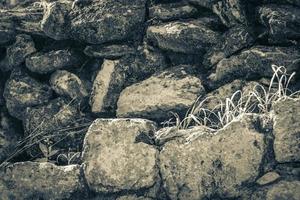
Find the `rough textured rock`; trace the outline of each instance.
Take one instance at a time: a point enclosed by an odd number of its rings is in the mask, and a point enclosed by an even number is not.
[[[99,45],[90,45],[92,46],[87,46],[84,51],[84,53],[88,56],[98,58],[112,59],[116,59],[121,57],[135,52],[135,51],[132,47],[125,45],[111,45],[107,46]]]
[[[186,3],[173,3],[169,4],[160,4],[149,8],[149,18],[153,20],[157,20],[168,21],[177,19],[181,19],[193,17],[197,12],[197,9],[194,7]]]
[[[46,74],[54,71],[60,69],[72,67],[80,67],[81,63],[81,59],[79,55],[75,52],[71,50],[58,50],[56,51],[52,51],[45,53],[38,53],[31,56],[26,59],[26,66],[30,71],[42,74]]]
[[[52,74],[50,80],[50,84],[53,90],[58,94],[62,96],[70,97],[72,99],[81,99],[88,96],[88,93],[86,88],[84,84],[79,78],[79,77],[74,74],[64,70],[58,70]]]
[[[17,68],[18,69],[13,70],[9,79],[6,83],[4,93],[3,95],[6,101],[6,106],[10,114],[16,118],[21,119],[25,111],[26,107],[34,106],[46,103],[50,99],[52,95],[52,91],[50,87],[46,84],[41,83],[34,79],[30,77],[21,69]]]
[[[266,31],[269,37],[269,41],[272,43],[283,43],[291,40],[295,40],[300,39],[300,23],[299,25],[300,17],[300,8],[295,7],[287,5],[279,5],[271,4],[262,6],[257,9],[257,13],[260,23],[266,27],[267,31]]]
[[[150,121],[141,119],[97,119],[90,127],[85,139],[83,156],[84,168],[84,174],[90,189],[97,192],[117,192],[125,190],[136,190],[149,188],[154,185],[158,177],[158,170],[156,166],[156,158],[158,151],[152,146],[144,143],[138,138],[149,137],[154,133],[156,128],[154,123]]]
[[[19,35],[17,35],[16,38],[15,43],[8,47],[7,49],[6,56],[2,62],[1,60],[0,67],[3,72],[4,71],[8,71],[18,66],[24,62],[26,57],[35,52],[36,51],[34,43],[31,37],[31,36],[23,34]]]
[[[5,169],[0,171],[0,183],[1,199],[43,199],[47,200],[54,199],[64,199],[72,197],[72,193],[78,192],[82,191],[83,187],[80,178],[80,167],[77,165],[73,165],[60,167],[50,163],[43,163],[26,162],[22,163],[17,163],[9,166]]]
[[[147,39],[151,42],[156,45],[160,48],[164,50],[176,52],[180,53],[193,54],[202,54],[206,49],[219,42],[220,37],[219,33],[211,29],[201,20],[195,20],[187,22],[182,22],[178,21],[156,26],[150,26],[147,30]]]
[[[248,28],[244,26],[235,26],[222,35],[222,40],[217,44],[208,50],[204,57],[203,64],[206,68],[210,68],[216,64],[221,60],[228,57],[241,50],[252,45],[254,42],[254,37],[249,28]]]
[[[160,161],[160,168],[162,177],[166,191],[171,199],[200,199],[216,195],[222,198],[232,198],[240,196],[240,189],[244,183],[249,183],[254,182],[259,173],[260,165],[262,161],[265,149],[264,139],[263,134],[258,133],[255,127],[255,116],[250,116],[234,122],[222,129],[214,136],[205,134],[188,145],[179,140],[174,140],[166,143],[161,152],[159,157]]]
[[[269,172],[265,174],[256,181],[259,185],[264,185],[269,184],[279,179],[280,177],[281,176],[277,173],[275,172]]]
[[[300,162],[300,144],[299,146],[300,140],[300,99],[287,99],[276,103],[273,107],[275,113],[274,124],[274,129],[273,133],[275,137],[274,143],[274,147],[275,157],[278,162]]]
[[[234,55],[228,58],[223,59],[216,65],[216,69],[215,73],[211,74],[209,78],[212,82],[217,83],[224,83],[229,82],[237,78],[242,78],[247,79],[255,77],[255,78],[264,77],[270,77],[273,75],[272,66],[273,64],[279,66],[284,66],[289,72],[293,72],[298,70],[300,61],[300,54],[298,49],[293,47],[285,47],[263,46],[255,46],[247,50],[242,51],[238,55]]]
[[[72,10],[70,14],[71,26],[71,32],[73,39],[84,41],[88,43],[97,44],[113,41],[126,39],[134,37],[139,30],[143,25],[145,16],[145,8],[146,0],[122,0],[118,1],[112,0],[106,0],[102,1],[92,1],[87,5],[81,8],[76,7]],[[122,13],[122,15],[118,15],[115,13]]]
[[[168,112],[172,111],[179,113],[185,112],[194,102],[198,96],[204,94],[205,92],[200,79],[193,75],[194,69],[192,66],[178,66],[158,73],[147,79],[141,82],[128,87],[121,93],[118,103],[117,116],[120,117],[139,117],[157,120],[167,119],[171,116]]]

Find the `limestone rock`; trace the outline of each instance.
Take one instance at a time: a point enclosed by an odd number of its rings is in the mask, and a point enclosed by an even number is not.
[[[80,177],[80,167],[77,165],[61,166],[57,166],[53,164],[45,162],[46,163],[23,162],[25,163],[17,163],[9,166],[5,169],[0,171],[0,183],[1,199],[43,199],[47,200],[56,199],[62,199],[71,198],[73,193],[78,192],[82,192],[83,188],[83,184]]]
[[[84,51],[84,53],[88,56],[98,58],[112,59],[116,59],[135,52],[133,48],[129,46],[125,45],[111,45],[107,46],[99,45],[90,45],[92,46],[87,46]]]
[[[280,175],[278,173],[274,172],[269,172],[265,174],[256,181],[259,185],[265,185],[271,183],[275,181],[279,178],[280,178]]]
[[[149,8],[149,18],[155,20],[169,21],[179,19],[189,18],[193,16],[197,13],[197,9],[194,7],[188,4],[184,3],[172,3],[168,4],[159,4]]]
[[[84,168],[84,172],[89,188],[96,192],[112,192],[131,191],[150,188],[154,185],[158,177],[158,170],[156,164],[156,157],[158,152],[153,146],[143,143],[143,141],[138,138],[143,137],[151,137],[156,129],[155,124],[151,121],[140,119],[97,119],[91,126],[85,138],[83,156]]]
[[[199,95],[206,93],[201,83],[201,80],[194,75],[194,68],[191,66],[178,66],[173,68],[157,73],[151,77],[141,82],[128,87],[122,91],[118,102],[117,117],[139,117],[156,120],[162,120],[167,119],[171,116],[168,112],[172,111],[181,114],[187,110],[192,105]]]
[[[167,193],[171,199],[188,199],[192,200],[201,199],[215,195],[221,198],[237,198],[240,194],[240,189],[244,183],[249,183],[254,182],[259,174],[260,166],[264,155],[265,147],[263,134],[258,133],[255,128],[256,116],[249,116],[233,122],[213,135],[204,134],[189,144],[179,139],[171,141],[165,144],[159,156],[161,173],[165,188]]]
[[[118,1],[112,0],[105,0],[103,1],[92,1],[87,5],[81,8],[75,7],[71,12],[69,16],[71,21],[71,30],[72,38],[76,40],[80,40],[88,43],[95,44],[99,44],[107,42],[124,40],[129,38],[131,39],[138,33],[144,22],[146,9],[145,8],[146,0],[122,0]]]
[[[263,46],[255,46],[251,48],[243,51],[237,55],[234,55],[228,58],[223,59],[216,65],[216,69],[215,73],[211,74],[209,80],[217,84],[229,82],[237,78],[249,79],[250,78],[272,77],[273,74],[272,67],[273,64],[279,66],[284,66],[290,73],[298,70],[299,66],[300,58],[300,53],[298,49],[293,47],[285,47]]]
[[[193,20],[188,22],[183,22],[177,21],[155,26],[150,26],[147,30],[147,37],[148,41],[156,45],[160,48],[164,50],[188,54],[201,54],[208,48],[218,43],[221,35],[217,32],[209,28],[206,23],[200,20]]]
[[[273,133],[275,137],[274,143],[274,147],[275,157],[278,162],[300,162],[300,145],[299,147],[300,139],[300,99],[285,99],[287,100],[277,102],[273,107],[275,114],[275,118],[274,129]]]
[[[287,5],[279,5],[271,4],[262,6],[257,9],[257,13],[260,23],[265,26],[270,39],[269,39],[271,43],[283,43],[292,40],[298,40],[300,37],[300,27],[299,23],[300,19],[300,10],[299,8]]]
[[[80,67],[81,63],[81,59],[79,54],[71,50],[58,50],[56,51],[52,51],[45,53],[38,53],[31,56],[26,59],[26,66],[30,71],[35,72],[41,74],[46,74],[54,71],[60,69],[72,67]]]
[[[53,90],[58,94],[62,96],[70,97],[72,99],[81,99],[88,96],[88,93],[86,88],[82,81],[80,80],[78,76],[74,74],[64,70],[58,70],[52,74],[50,80],[50,84]]]
[[[34,79],[30,77],[21,69],[17,68],[18,69],[13,70],[9,79],[6,83],[3,95],[6,101],[6,106],[10,114],[16,118],[21,119],[25,111],[26,107],[30,107],[35,106],[46,103],[50,99],[52,95],[52,91],[50,87],[46,84],[41,83]]]

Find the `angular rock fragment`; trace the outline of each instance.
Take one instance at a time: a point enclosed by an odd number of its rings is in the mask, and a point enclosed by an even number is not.
[[[269,41],[272,43],[284,43],[286,42],[300,39],[300,23],[299,25],[300,17],[300,8],[288,5],[279,5],[272,4],[268,5],[264,5],[258,8],[257,11],[258,18],[260,23],[266,27],[266,31],[269,37]]]
[[[242,51],[238,55],[234,55],[228,58],[223,59],[216,65],[216,69],[215,73],[211,74],[208,79],[214,83],[219,84],[229,82],[237,78],[242,78],[247,79],[255,77],[255,78],[266,77],[272,77],[273,73],[272,69],[272,65],[283,66],[288,70],[288,73],[290,73],[298,70],[299,66],[300,58],[300,53],[298,49],[293,47],[286,47],[264,46],[255,46],[247,50]]]
[[[107,42],[124,40],[127,39],[133,39],[139,31],[143,25],[146,11],[145,8],[146,0],[124,0],[120,1],[110,0],[105,0],[103,1],[93,1],[81,8],[75,7],[71,12],[69,16],[71,21],[70,23],[71,29],[72,38],[78,40],[93,44],[99,44]]]
[[[78,192],[79,193],[83,191],[83,184],[81,179],[80,166],[76,165],[62,166],[57,166],[48,162],[42,163],[26,162],[21,163],[17,163],[9,166],[5,169],[0,171],[0,182],[1,198],[6,199],[43,199],[47,200],[54,199],[65,199],[74,197],[75,193]]]
[[[300,102],[300,98],[296,99],[288,99],[280,101],[273,105],[273,109],[275,113],[273,133],[275,137],[274,143],[274,147],[275,157],[277,161],[281,163],[292,162],[299,162],[300,160]]]
[[[200,54],[204,52],[208,48],[218,43],[220,39],[220,35],[218,32],[214,31],[207,26],[203,21],[199,20],[194,20],[187,22],[182,22],[178,21],[156,26],[150,26],[147,30],[147,39],[151,42],[156,45],[160,48],[164,50],[176,52],[180,53],[193,54]]]
[[[274,172],[269,172],[265,174],[256,181],[259,185],[265,185],[273,182],[280,178],[280,175],[278,173]]]
[[[26,59],[26,66],[30,71],[35,72],[41,74],[46,74],[54,71],[60,69],[74,67],[80,67],[81,63],[81,58],[79,54],[71,50],[58,50],[56,51],[52,51],[45,53],[38,53],[31,56]]]
[[[88,56],[98,58],[112,59],[116,59],[122,57],[126,55],[132,54],[136,51],[131,47],[126,45],[112,45],[108,46],[98,45],[90,45],[92,46],[87,46],[84,51],[84,53]]]
[[[6,83],[3,95],[6,101],[6,106],[10,114],[16,118],[21,119],[25,111],[26,107],[30,107],[35,106],[46,103],[50,99],[52,95],[52,91],[50,87],[46,84],[41,83],[34,79],[28,76],[26,72],[18,68],[13,70],[9,79]]]
[[[258,133],[255,127],[257,116],[248,116],[233,122],[224,128],[218,131],[217,135],[212,135],[199,133],[200,137],[187,145],[183,140],[179,139],[171,141],[165,144],[159,156],[161,173],[165,189],[170,199],[192,199],[190,200],[202,199],[206,197],[217,196],[221,198],[235,198],[239,197],[241,193],[240,189],[244,183],[251,183],[255,181],[260,172],[260,166],[264,155],[265,147],[263,134]]]
[[[122,91],[118,102],[117,117],[138,117],[156,120],[167,120],[170,116],[170,111],[181,114],[187,110],[192,105],[199,95],[206,93],[201,83],[201,80],[194,75],[193,66],[178,66],[158,73],[147,79],[141,82],[128,87]]]
[[[144,143],[140,138],[150,139],[156,129],[155,123],[147,120],[139,119],[96,119],[89,129],[85,139],[83,157],[85,178],[91,191],[108,193],[110,192],[133,191],[150,188],[154,185],[158,177],[158,171],[156,163],[156,157],[158,153],[154,146]]]
[[[197,9],[194,7],[186,3],[172,3],[168,4],[160,4],[149,8],[149,18],[153,20],[158,20],[167,21],[179,19],[189,18],[193,16],[197,13]]]
[[[64,70],[58,70],[52,74],[50,80],[50,84],[53,90],[59,95],[68,97],[72,99],[81,99],[88,96],[88,93],[86,88],[83,82],[74,74]]]

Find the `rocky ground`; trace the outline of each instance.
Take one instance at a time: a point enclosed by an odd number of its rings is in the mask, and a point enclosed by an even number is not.
[[[63,0],[15,1],[0,2],[0,199],[9,200],[29,199],[154,200],[244,199],[263,200],[300,200],[300,97],[287,95],[300,90],[300,80],[298,74],[290,80],[284,75],[300,71],[300,0],[264,0],[260,1],[222,0],[80,0],[73,1]],[[219,99],[229,104],[238,101],[258,84],[262,87],[258,92],[263,98],[246,112],[215,122],[219,115],[203,116],[185,115],[194,105],[199,100],[208,99],[200,106],[217,112],[222,110]],[[262,91],[274,92],[276,99]],[[285,67],[274,69],[275,65]],[[270,82],[273,87],[268,90]]]

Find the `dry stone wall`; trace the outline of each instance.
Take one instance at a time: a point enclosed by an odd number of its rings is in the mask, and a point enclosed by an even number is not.
[[[300,0],[181,0],[25,0],[0,1],[0,199],[9,200],[29,199],[152,200],[260,199],[275,200],[281,199],[300,200],[300,98],[295,95],[291,98],[284,95],[300,90],[300,80],[298,74],[290,80],[284,76],[278,81],[274,75],[274,66],[284,66],[287,74],[300,73]],[[273,91],[273,87],[268,89],[270,82],[281,89],[275,95],[283,97],[276,101],[266,94],[259,105],[254,104],[248,112],[230,119],[222,119],[221,127],[213,123],[220,115],[202,116],[210,126],[194,126],[199,119],[190,114],[182,124],[180,121],[197,100],[208,98],[203,104],[203,108],[221,110],[220,102],[235,102],[260,83],[259,95]],[[289,89],[283,88],[280,81],[291,83]]]

